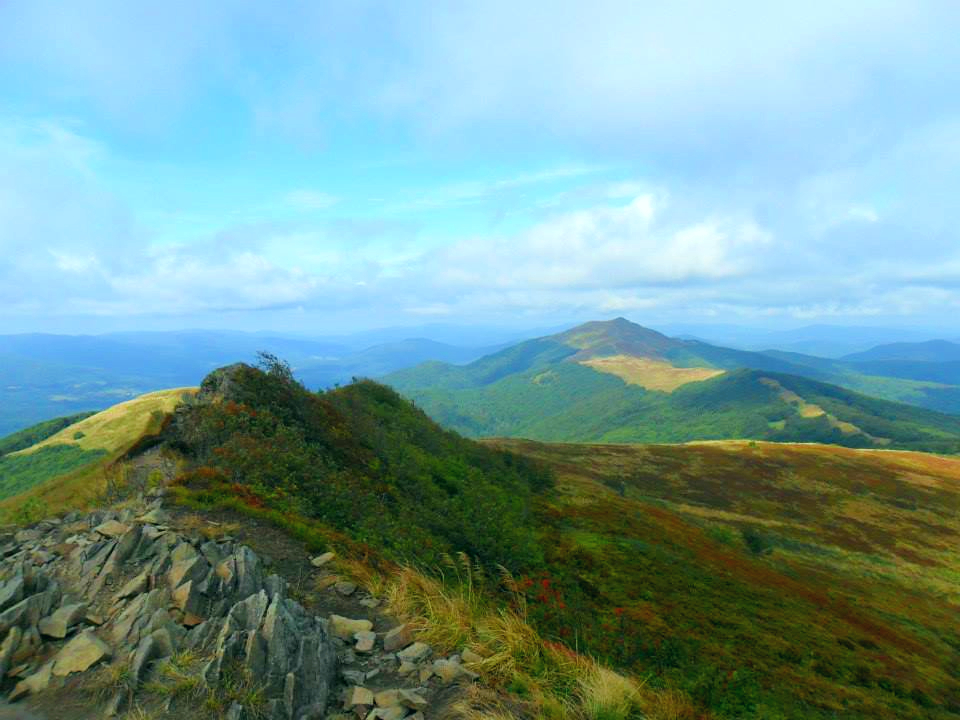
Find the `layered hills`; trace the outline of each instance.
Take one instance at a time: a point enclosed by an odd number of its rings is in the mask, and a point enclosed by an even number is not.
[[[113,412],[113,425],[101,413],[61,428],[32,452],[87,440],[105,451],[82,471],[51,476],[2,503],[13,519],[26,502],[36,518],[73,509],[124,487],[163,487],[170,511],[186,509],[212,521],[250,528],[252,534],[285,533],[318,550],[334,550],[346,560],[339,570],[414,618],[418,636],[446,654],[470,647],[487,690],[476,690],[461,717],[573,718],[591,720],[730,718],[944,720],[960,716],[960,637],[957,633],[960,511],[960,460],[924,453],[744,441],[642,446],[553,444],[516,440],[471,441],[443,429],[391,389],[367,380],[321,394],[306,391],[280,362],[262,371],[239,365],[209,375],[196,395],[174,392],[175,401],[158,408],[151,399]],[[678,384],[672,391],[645,389],[587,364],[601,358],[645,352],[651,361],[668,364],[677,344],[627,327],[612,337],[593,326],[564,337],[570,345],[545,340],[485,367],[490,376],[505,376],[544,352],[559,366],[671,398],[731,378],[760,392],[793,390],[807,403],[819,398],[780,374],[735,370]],[[297,580],[290,591],[309,609],[314,592],[336,599],[331,583],[309,586]],[[614,675],[586,658],[596,658],[623,675]]]
[[[659,442],[738,438],[835,443],[855,447],[894,447],[953,452],[960,449],[960,418],[855,392],[823,379],[837,379],[842,373],[832,361],[779,353],[757,353],[714,346],[700,341],[673,339],[620,318],[612,321],[587,323],[560,334],[527,341],[462,366],[433,362],[391,374],[384,380],[412,398],[440,423],[471,436],[515,436],[554,441]]]

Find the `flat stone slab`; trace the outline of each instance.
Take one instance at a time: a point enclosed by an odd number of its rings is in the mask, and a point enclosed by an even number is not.
[[[53,669],[53,674],[62,677],[78,672],[83,672],[101,660],[110,658],[112,654],[111,648],[90,630],[86,630],[77,636],[61,649],[54,660]]]

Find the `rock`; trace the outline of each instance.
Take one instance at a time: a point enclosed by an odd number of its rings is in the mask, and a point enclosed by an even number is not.
[[[180,619],[180,623],[186,627],[191,628],[199,625],[204,622],[203,618],[190,612],[183,614],[183,617]]]
[[[12,627],[0,646],[0,682],[9,669],[15,652],[19,646],[23,635],[22,630],[17,627]]]
[[[145,570],[128,581],[114,597],[114,601],[128,598],[137,595],[141,594],[147,591],[149,583],[149,576],[146,570]]]
[[[357,587],[355,583],[344,581],[335,583],[334,588],[337,593],[344,597],[351,596],[356,591]]]
[[[52,663],[47,663],[39,670],[18,683],[14,688],[9,697],[9,700],[14,701],[27,694],[35,694],[44,690],[49,686],[51,679]]]
[[[200,614],[203,602],[200,594],[192,581],[188,581],[175,589],[171,594],[171,596],[174,606],[186,614]]]
[[[385,708],[376,708],[367,716],[367,720],[402,720],[407,714],[407,708],[398,705]]]
[[[162,525],[169,522],[169,515],[161,509],[154,509],[136,518],[136,522],[147,524]]]
[[[462,662],[470,664],[483,662],[484,658],[478,654],[474,652],[468,648],[465,648],[461,654]]]
[[[377,635],[371,631],[356,632],[353,637],[357,640],[355,647],[356,652],[363,653],[371,653],[374,649]]]
[[[355,633],[370,631],[374,627],[371,621],[363,619],[352,619],[333,614],[330,617],[331,630],[336,637],[346,640],[352,638]]]
[[[25,593],[24,579],[22,575],[11,578],[0,586],[0,611],[4,610],[20,602],[24,599]]]
[[[19,544],[27,543],[39,539],[43,534],[40,530],[34,529],[23,529],[14,534],[14,541]]]
[[[243,706],[236,702],[234,702],[226,713],[225,720],[242,720],[245,714]]]
[[[85,630],[61,649],[54,659],[52,673],[57,676],[63,677],[75,672],[82,672],[103,659],[109,659],[112,654],[110,647],[99,638],[90,630]]]
[[[397,657],[401,662],[405,661],[413,663],[417,663],[429,656],[432,651],[430,646],[421,642],[415,642],[397,653]]]
[[[341,675],[346,683],[353,685],[362,685],[365,679],[365,673],[357,670],[341,670]]]
[[[374,702],[379,707],[392,707],[400,704],[400,698],[399,691],[395,689],[389,689],[378,692],[374,696]]]
[[[344,707],[348,709],[358,705],[369,706],[374,704],[374,695],[372,691],[362,686],[355,686],[348,690],[344,703]]]
[[[359,601],[359,604],[364,607],[371,609],[378,607],[380,604],[380,600],[376,598],[368,597],[370,598],[364,598]]]
[[[434,661],[432,668],[434,674],[438,676],[444,683],[450,683],[462,674],[462,668],[459,663],[445,659],[439,659]]]
[[[406,624],[402,624],[392,629],[385,634],[383,641],[383,647],[386,652],[391,652],[405,647],[411,644],[413,640],[411,628]]]
[[[93,528],[94,531],[106,537],[113,538],[117,538],[125,534],[130,530],[129,526],[114,520],[109,520],[102,523]]]
[[[45,636],[60,639],[65,638],[71,628],[85,618],[88,606],[85,602],[63,606],[51,615],[39,621],[38,626],[39,632]]]
[[[326,590],[327,588],[340,582],[340,577],[337,575],[327,575],[317,580],[316,586],[318,590]]]
[[[419,675],[419,680],[421,684],[425,683],[433,677],[433,671],[431,667],[420,668]]]
[[[417,669],[417,665],[411,662],[403,661],[397,670],[398,675],[407,675],[413,672]]]
[[[423,710],[429,705],[428,701],[421,695],[414,691],[403,689],[398,690],[399,702],[406,707],[415,710]]]
[[[332,561],[336,556],[334,552],[327,552],[315,557],[311,561],[312,566],[317,568],[322,567]]]

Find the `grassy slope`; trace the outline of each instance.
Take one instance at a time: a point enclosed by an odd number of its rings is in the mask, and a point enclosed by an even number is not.
[[[84,419],[28,448],[18,451],[18,454],[27,454],[52,445],[75,445],[84,450],[104,450],[112,453],[127,447],[141,435],[155,413],[163,415],[172,411],[185,394],[194,392],[194,388],[177,388],[145,394],[129,401],[118,404]]]
[[[721,717],[815,718],[948,718],[960,713],[960,634],[955,619],[960,608],[960,514],[960,460],[911,453],[758,443],[712,443],[683,446],[562,445],[500,440],[491,442],[549,464],[558,474],[559,492],[543,511],[549,534],[549,588],[532,605],[541,627],[563,638],[575,627],[579,647],[653,675],[651,683],[680,685]]]
[[[96,499],[103,491],[110,465],[142,436],[159,429],[163,419],[180,401],[184,394],[194,392],[189,387],[151,393],[81,419],[51,434],[34,444],[0,458],[0,514],[10,516],[28,506],[34,516],[82,506]]]
[[[366,382],[312,399],[267,383],[245,396],[253,413],[231,402],[211,408],[186,435],[216,472],[188,475],[184,489],[200,506],[227,498],[301,528],[292,512],[305,512],[335,533],[345,533],[363,551],[433,563],[439,552],[461,549],[513,568],[526,599],[527,617],[544,634],[650,678],[648,687],[681,688],[717,718],[950,718],[950,703],[960,713],[958,609],[960,461],[928,455],[772,444],[720,443],[683,446],[549,445],[518,441],[494,442],[554,468],[560,486],[551,492],[533,467],[446,434],[390,392]],[[96,472],[88,470],[33,489],[33,495],[69,508],[97,489]],[[149,431],[158,418],[145,411],[142,425]]]
[[[444,368],[431,383],[433,369],[424,366],[390,376],[389,382],[412,398],[442,424],[474,437],[503,435],[553,441],[676,442],[698,439],[754,438],[787,441],[833,442],[857,447],[875,445],[868,435],[891,440],[894,446],[951,452],[960,449],[960,419],[872,398],[801,377],[741,370],[677,388],[672,394],[650,392],[576,363],[554,360],[563,357],[561,349],[543,343],[535,354],[520,345],[525,363],[508,363],[496,356],[459,368]],[[844,434],[824,418],[802,417],[797,408],[781,399],[777,391],[760,381],[769,377],[839,419],[859,427],[864,433]],[[500,369],[507,364],[514,372],[490,373],[490,366]]]
[[[0,456],[29,447],[44,440],[65,428],[90,416],[93,412],[87,412],[74,415],[47,420],[7,436],[0,439]]]

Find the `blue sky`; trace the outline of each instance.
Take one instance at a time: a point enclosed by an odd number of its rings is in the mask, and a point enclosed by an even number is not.
[[[643,2],[273,3],[8,0],[0,3],[0,253],[0,332],[212,327],[317,332],[431,322],[540,326],[619,314],[650,324],[708,322],[795,326],[815,322],[951,327],[960,307],[960,79],[960,5],[954,2]]]

